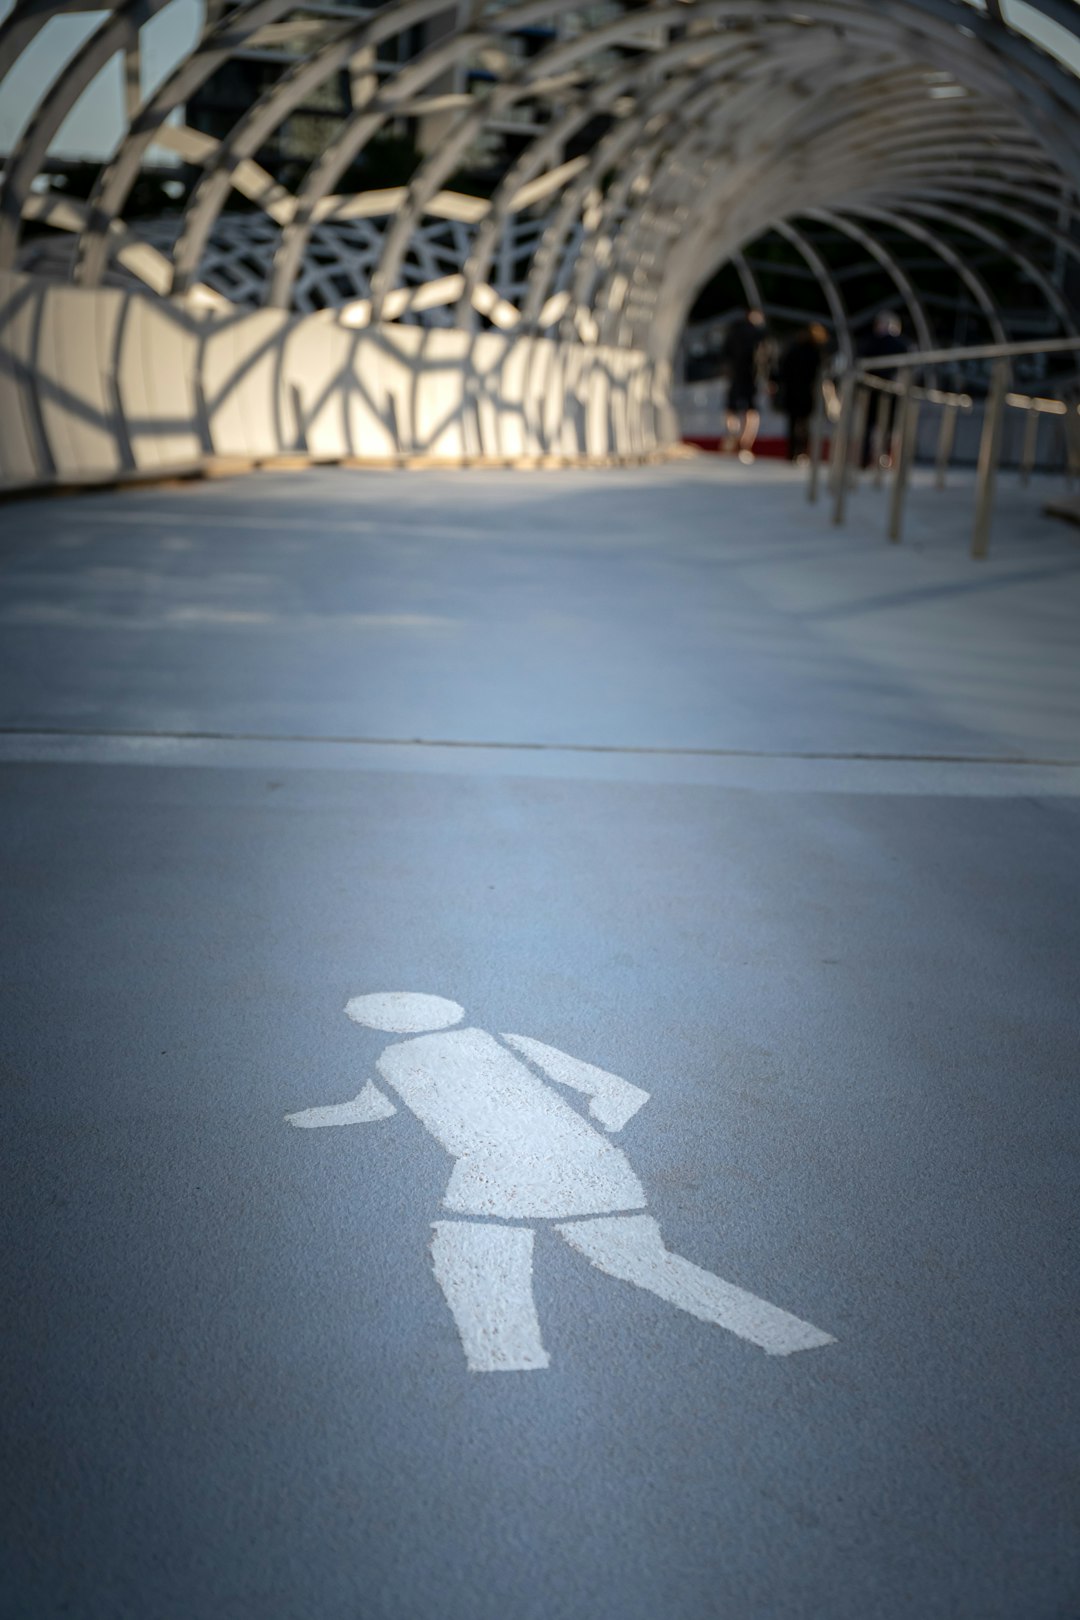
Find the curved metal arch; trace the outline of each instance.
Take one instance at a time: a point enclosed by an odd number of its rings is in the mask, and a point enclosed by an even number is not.
[[[621,262],[613,273],[633,273],[627,262],[634,254],[655,256],[662,247],[662,237],[668,228],[658,205],[663,197],[671,195],[663,180],[658,179],[641,203],[635,225],[624,223],[620,232],[620,242],[623,247]],[[805,82],[805,45],[800,41],[790,41],[794,53],[787,73],[781,72],[776,53],[763,60],[763,72],[772,72],[771,90],[795,89]],[[827,97],[831,92],[828,78],[818,83],[813,97],[805,93],[786,102],[774,94],[772,101],[772,115],[781,129],[790,117],[800,117],[806,104],[818,97]],[[692,148],[700,136],[692,129],[686,140],[665,155],[665,169],[669,175],[688,170],[693,159]],[[727,145],[731,137],[727,127],[709,131],[713,144]],[[712,212],[723,204],[713,192],[707,195],[707,209]],[[726,122],[738,122],[736,106]],[[760,141],[762,131],[759,125],[753,132],[756,141]],[[661,143],[668,133],[665,129],[657,138]],[[647,216],[651,222],[651,231],[645,227]],[[677,185],[673,196],[680,197]],[[736,177],[734,183],[741,184],[741,178]]]
[[[295,219],[284,231],[272,278],[270,302],[285,307],[320,205],[348,166],[362,150],[371,132],[368,128],[346,128],[310,168],[298,195]],[[551,9],[550,3],[530,0],[521,5],[500,7],[492,19],[492,35],[544,18]],[[489,108],[468,110],[449,137],[456,154],[491,113]],[[405,204],[409,221],[415,226],[424,207],[416,183],[411,187]],[[425,181],[426,201],[439,190],[442,179],[452,170],[453,162],[449,157],[442,167],[442,176]],[[536,94],[535,61],[517,77],[525,79],[524,95]],[[380,289],[388,282],[388,274],[381,266],[376,276]],[[467,277],[470,293],[479,278]],[[511,82],[503,81],[498,88],[511,90]],[[494,99],[500,107],[505,105],[496,91]],[[625,31],[625,18],[617,26],[618,31]],[[393,248],[388,244],[387,253],[393,256]]]
[[[931,129],[899,133],[887,146],[873,138],[873,129],[867,128],[867,138],[860,153],[862,165],[876,161],[892,172],[904,167],[912,169],[927,161],[937,167],[943,166],[939,159],[953,172],[970,176],[992,175],[994,182],[1017,180],[1029,187],[1060,180],[1060,176],[1051,166],[1026,162],[1022,152],[1014,159],[986,156],[977,144],[973,156],[963,141],[955,139],[963,130],[950,131],[948,123],[942,122]],[[835,137],[816,148],[816,157],[823,162],[842,158],[848,144]]]
[[[377,319],[382,300],[393,285],[406,249],[409,232],[421,217],[426,203],[440,188],[452,172],[461,153],[486,122],[486,109],[463,113],[436,153],[429,154],[410,183],[408,200],[385,239],[379,266],[372,278],[373,316]],[[500,113],[532,93],[543,76],[558,76],[573,68],[591,53],[619,41],[626,31],[627,21],[625,15],[575,39],[556,41],[528,62],[520,72],[501,82],[490,98],[490,108]],[[544,15],[569,9],[572,0],[544,0],[540,7],[529,4],[500,8],[498,18],[519,27],[522,14]],[[683,23],[690,8],[682,5],[660,5],[649,13],[650,26]],[[712,6],[727,4],[731,0],[708,0]]]
[[[296,202],[295,228],[288,227],[272,277],[272,301],[285,304],[319,205],[387,116],[393,118],[394,106],[469,51],[515,29],[539,21],[551,11],[551,0],[518,0],[517,5],[502,6],[491,20],[491,29],[471,29],[435,46],[406,66],[391,88],[372,97],[372,104],[383,104],[375,122],[350,122],[307,174]],[[439,172],[434,179],[425,164],[407,187],[405,202],[384,242],[384,257],[372,276],[372,317],[377,319],[393,273],[384,264],[404,258],[406,237],[457,162],[462,150],[493,114],[519,97],[537,93],[538,57],[513,78],[499,82],[487,104],[464,113],[440,148]],[[566,42],[558,42],[543,55],[548,59],[568,56]],[[440,11],[439,0],[418,0],[426,16]],[[624,17],[604,31],[615,38],[627,28]],[[275,96],[266,96],[267,110]],[[581,51],[575,41],[571,55]]]
[[[115,54],[123,49],[137,29],[168,4],[170,0],[126,0],[106,18],[63,69],[40,100],[6,164],[0,186],[0,268],[12,268],[18,248],[24,206],[45,158],[50,144],[69,112]]]
[[[57,4],[43,5],[35,4],[30,0],[19,0],[0,24],[0,82],[15,67],[24,52],[53,17],[83,12],[87,9],[84,0],[60,0]]]
[[[1005,183],[994,184],[981,177],[960,176],[957,185],[951,185],[948,174],[940,174],[935,177],[925,177],[916,192],[912,191],[911,196],[930,196],[939,195],[956,207],[967,208],[974,207],[980,211],[994,212],[1003,197],[1030,203],[1044,202],[1048,210],[1056,216],[1063,211],[1068,214],[1070,223],[1080,222],[1080,209],[1070,203],[1067,194],[1057,194],[1043,198],[1032,196],[1031,188]]]
[[[992,342],[1007,343],[1009,338],[1001,317],[1000,309],[985,281],[940,236],[913,220],[905,213],[864,206],[856,210],[861,216],[877,220],[897,229],[928,247],[954,272],[967,288],[988,323]],[[812,217],[830,220],[837,218],[826,211],[816,211]]]
[[[655,207],[653,198],[646,193],[638,210],[637,227],[624,226],[619,235],[621,251],[614,263],[603,276],[604,296],[600,301],[610,306],[610,291],[617,276],[632,282],[634,273],[633,258],[641,265],[647,258],[653,262],[660,256],[669,227],[665,215]],[[774,93],[774,110],[781,122],[799,101],[794,82],[778,74],[771,86]],[[691,172],[687,147],[692,149],[697,133],[692,128],[687,142],[664,154],[667,168]],[[648,320],[653,298],[651,290],[643,295],[639,320]],[[600,331],[601,341],[614,341],[613,320],[606,319]],[[738,123],[739,107],[737,103],[729,112],[727,123]],[[781,93],[786,90],[794,95],[786,106]],[[674,194],[685,200],[687,193],[684,188]],[[748,86],[751,98],[758,87]],[[686,206],[684,201],[674,206]]]
[[[498,235],[512,213],[515,194],[589,119],[606,110],[623,95],[635,95],[635,110],[626,117],[608,144],[585,160],[579,173],[579,189],[583,195],[626,146],[636,143],[648,122],[686,94],[683,78],[674,73],[654,87],[652,97],[640,98],[641,81],[656,74],[655,66],[641,64],[603,84],[601,91],[553,125],[524,150],[494,194],[490,213],[482,224],[465,267],[466,290],[458,310],[462,319],[467,320],[472,289],[487,276]],[[729,50],[723,54],[718,72],[708,82],[713,93],[742,69],[753,47],[749,47],[740,55]],[[682,56],[701,55],[701,42],[683,42]],[[665,67],[678,60],[678,52],[668,52]],[[711,42],[718,52],[720,42]]]
[[[806,216],[822,219],[860,245],[886,272],[896,287],[908,311],[920,349],[929,350],[934,347],[934,334],[923,305],[909,277],[893,254],[870,232],[840,215],[822,211],[806,211]]]
[[[920,203],[917,212],[953,225],[959,230],[974,236],[1015,262],[1036,284],[1057,316],[1066,335],[1075,336],[1078,330],[1078,318],[1042,269],[1031,258],[981,222],[959,213],[951,214],[942,209]]]
[[[923,110],[925,110],[925,104],[923,104]]]
[[[290,9],[292,0],[244,0],[201,39],[193,52],[174,70],[140,110],[110,161],[103,167],[91,195],[89,220],[76,248],[75,281],[82,285],[100,285],[108,260],[107,234],[110,222],[119,217],[139,173],[142,158],[168,120],[247,39],[268,22],[274,21]]]
[[[1062,65],[1024,36],[1019,35],[996,19],[982,16],[960,0],[904,0],[905,4],[914,9],[940,16],[946,15],[958,32],[962,28],[975,40],[1003,60],[1010,81],[1026,103],[1030,84],[1037,115],[1047,114],[1056,120],[1062,109],[1074,115],[1080,113],[1080,83],[1065,72]],[[1037,9],[1045,9],[1046,0],[1034,0]],[[1073,151],[1080,151],[1080,143],[1070,140]],[[1068,26],[1075,33],[1075,17]],[[1052,124],[1051,134],[1060,133]]]
[[[191,283],[205,242],[229,192],[231,172],[239,162],[254,155],[288,115],[360,51],[377,46],[436,14],[441,0],[401,0],[394,7],[344,26],[339,33],[310,56],[296,62],[239,120],[202,175],[191,196],[175,251],[173,291],[182,292]]]
[[[784,213],[785,199],[778,198],[770,201],[767,207],[763,206],[759,208],[759,216],[743,234],[743,238],[757,234],[769,224],[773,223],[775,217]],[[707,212],[715,211],[722,206],[721,199],[714,193],[709,193],[707,200]],[[720,252],[716,257],[722,259],[730,254],[726,252]],[[786,206],[790,206],[790,199],[786,199]],[[728,183],[726,177],[723,183]],[[715,257],[712,262],[717,262]]]
[[[1075,330],[1075,322],[1067,304],[1044,272],[1029,256],[996,232],[962,214],[950,214],[943,210],[909,203],[908,207],[917,206],[917,211],[940,219],[982,240],[1018,265],[1038,286],[1067,333]],[[852,206],[852,211],[859,212],[864,205]],[[872,206],[866,210],[871,214],[875,211]]]
[[[729,222],[730,232],[728,239],[724,239],[723,231],[701,229],[687,237],[681,253],[682,264],[669,265],[660,315],[652,334],[653,352],[664,352],[674,341],[674,334],[680,328],[694,291],[708,273],[701,266],[711,267],[729,257],[737,241],[751,239],[772,222],[764,216],[765,208],[760,206],[756,217],[750,212],[741,221]],[[1033,266],[1048,301],[1061,319],[1061,302],[1037,268]],[[761,204],[777,202],[776,214],[784,213],[779,200],[767,196],[757,200]],[[846,199],[835,198],[834,207],[842,201],[853,203],[859,199],[853,196]],[[994,244],[1001,245],[999,237]]]
[[[1062,181],[1061,171],[1045,160],[1044,151],[1018,120],[983,96],[927,104],[925,85],[910,77],[892,86],[876,85],[873,102],[867,102],[862,89],[838,98],[827,108],[822,122],[802,132],[803,140],[818,142],[822,155],[842,155],[851,143],[852,125],[858,121],[867,124],[859,143],[881,148],[886,157],[931,146],[935,132],[942,132],[952,149],[969,130],[976,137],[985,130],[989,137],[1009,137],[1011,148],[1022,160],[1031,157],[1036,168]],[[1001,168],[1001,152],[994,153],[994,168]]]
[[[558,259],[574,228],[576,218],[590,192],[596,188],[600,177],[618,159],[622,147],[640,138],[638,125],[629,123],[610,134],[597,145],[587,168],[567,191],[558,210],[547,226],[531,267],[528,288],[522,312],[522,322],[527,329],[533,326],[548,295]],[[705,89],[708,94],[729,76],[726,63],[717,79],[707,83]],[[646,127],[655,113],[667,109],[651,107],[641,122],[641,127]],[[737,60],[730,68],[737,73],[741,65]],[[676,88],[680,95],[684,88],[680,82]]]
[[[1080,265],[1080,241],[1073,237],[1067,236],[1056,226],[995,199],[993,203],[986,203],[984,211],[1010,223],[1018,224],[1044,238],[1049,245]],[[963,197],[944,188],[928,188],[917,196],[904,200],[903,207],[907,215],[921,213],[926,204],[949,203],[956,207],[963,203]],[[953,222],[958,216],[944,208],[936,217]],[[869,207],[873,205],[864,204],[859,207]]]
[[[456,35],[450,42],[441,41],[402,69],[390,92],[375,93],[368,102],[373,111],[353,116],[310,168],[299,189],[293,219],[285,226],[274,263],[268,302],[273,306],[288,307],[292,287],[301,265],[319,206],[386,119],[395,115],[396,103],[419,90],[475,47],[495,40],[495,33],[476,32]],[[410,202],[407,187],[405,207]]]
[[[1043,243],[1079,257],[1060,221],[1080,218],[1074,191],[1080,174],[1080,83],[1060,61],[996,15],[953,0],[671,0],[594,19],[572,38],[557,27],[575,0],[479,0],[460,12],[452,33],[413,55],[380,87],[375,81],[293,196],[272,185],[260,199],[281,227],[270,285],[271,300],[286,306],[313,226],[350,205],[331,190],[373,134],[472,49],[538,21],[555,24],[554,38],[532,59],[502,65],[489,95],[460,110],[441,146],[420,163],[383,235],[373,276],[372,313],[377,316],[402,273],[405,256],[468,140],[525,98],[553,115],[503,176],[489,205],[470,205],[479,224],[462,273],[455,319],[468,325],[503,229],[545,176],[556,203],[537,248],[522,297],[519,330],[552,319],[547,296],[557,271],[567,292],[563,328],[646,345],[660,357],[672,346],[672,320],[702,272],[692,255],[726,257],[767,225],[816,208],[873,220],[875,207],[907,220],[948,195],[961,205],[949,221],[1003,251],[1032,277],[1063,325],[1072,317],[1037,260]],[[234,186],[257,193],[253,154],[304,96],[360,53],[446,11],[446,0],[395,0],[362,16],[324,15],[322,42],[281,76],[221,143],[193,151],[203,172],[191,196],[174,258],[173,291],[189,288],[205,243]],[[84,285],[100,281],[117,238],[116,225],[145,150],[184,99],[264,24],[305,6],[296,0],[244,0],[207,30],[187,59],[138,111],[98,182],[79,241],[75,276]],[[95,74],[168,0],[117,0],[81,51],[58,72],[24,131],[0,188],[0,263],[13,262],[31,186],[55,131]],[[20,0],[0,28],[0,65],[17,57],[48,16],[81,8],[86,0]],[[559,165],[560,147],[596,109],[610,110],[623,94],[634,106],[580,163]],[[926,70],[947,71],[970,90],[968,97],[931,98]],[[1080,13],[1064,0],[1037,0],[1038,9],[1080,37]],[[735,65],[766,90],[739,120]],[[1024,225],[1035,237],[1021,249],[979,218],[982,214]],[[615,49],[641,40],[641,27],[653,30],[655,46],[628,66]],[[810,65],[816,43],[828,43],[829,59],[818,70]],[[614,184],[602,187],[605,160],[618,170]],[[709,84],[722,106],[707,106]]]
[[[844,364],[848,364],[854,356],[855,347],[846,306],[835,280],[824,258],[798,228],[785,221],[772,227],[795,247],[815,274],[829,307],[837,340],[839,357]]]
[[[644,247],[624,219],[618,223],[638,182],[652,170],[653,183],[640,188],[642,201],[636,212],[639,217],[659,200],[656,168],[700,138],[699,115],[713,100],[715,86],[694,84],[694,94],[687,98],[682,85],[683,104],[650,141],[635,141],[636,162],[623,170],[604,201],[593,235],[596,241],[617,241],[621,250],[610,265],[601,265],[595,256],[580,255],[571,301],[579,309],[596,307],[595,289],[603,280],[609,289],[615,276],[632,277],[634,265],[626,261],[641,258]],[[741,71],[732,99],[715,110],[715,122],[725,132],[739,125],[744,107],[769,94],[775,97],[788,87],[782,71],[766,57],[759,55],[753,69]],[[574,318],[572,309],[567,314],[568,323]],[[723,139],[720,128],[713,135]]]
[[[424,165],[412,182],[410,200],[386,242],[378,276],[379,296],[383,295],[393,280],[410,228],[416,221],[422,208],[421,198],[423,190],[434,191],[450,171],[446,154],[439,154]],[[695,15],[703,19],[740,17],[751,23],[760,22],[763,10],[762,0],[756,6],[748,0],[704,0],[701,4],[684,6],[678,18],[683,22]],[[625,19],[574,42],[572,47],[550,53],[553,64],[560,66],[588,55],[604,37],[613,38],[625,30]],[[815,11],[834,21],[857,24],[864,30],[882,33],[879,21],[849,4],[818,0]],[[671,22],[672,7],[661,7],[650,15],[650,21]],[[784,20],[784,9],[777,5],[769,5],[767,14],[770,18]],[[545,10],[554,14],[564,9],[569,0],[554,0]],[[909,0],[886,0],[892,11],[909,6]]]
[[[1031,105],[1034,112],[1059,116],[1061,105],[1075,112],[1080,111],[1080,86],[1056,61],[1025,38],[983,16],[961,0],[879,0],[875,9],[888,18],[920,18],[918,31],[924,43],[939,38],[945,45],[946,59],[936,64],[965,81],[989,67],[991,60],[1024,107]],[[1069,137],[1069,145],[1080,156],[1080,142]]]

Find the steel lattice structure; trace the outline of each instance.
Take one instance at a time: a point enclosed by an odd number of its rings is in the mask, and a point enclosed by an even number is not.
[[[55,76],[7,160],[0,189],[0,270],[17,268],[27,224],[72,232],[69,277],[92,289],[119,265],[169,299],[215,301],[203,271],[229,240],[248,266],[231,297],[284,310],[352,300],[371,323],[418,319],[470,330],[485,327],[642,350],[661,362],[670,357],[696,292],[712,270],[769,229],[781,229],[823,281],[841,342],[848,324],[842,296],[800,222],[828,220],[889,270],[920,332],[919,294],[891,253],[882,227],[898,228],[955,268],[995,335],[1003,331],[993,287],[968,266],[956,235],[1011,256],[1040,291],[1061,330],[1076,331],[1059,269],[1080,259],[1080,84],[1067,63],[1012,26],[1006,0],[702,0],[575,7],[558,0],[399,0],[360,9],[265,0],[211,7],[198,45],[143,103],[138,94],[139,33],[167,0],[121,0]],[[37,189],[52,141],[88,85],[119,52],[128,64],[128,127],[85,204]],[[220,140],[176,122],[189,101],[224,62],[270,41],[292,53],[277,76]],[[276,181],[258,159],[267,142],[315,93],[345,72],[351,85],[350,108],[293,190]],[[437,120],[439,133],[407,184],[388,191],[342,192],[339,182],[375,138],[404,119]],[[125,221],[125,208],[147,154],[155,145],[176,152],[196,173],[180,221],[150,234]],[[100,7],[100,0],[19,0],[0,28],[0,74],[12,73],[47,19]],[[522,129],[488,198],[455,192],[452,177],[486,133]],[[1035,9],[1080,47],[1080,11],[1072,0],[1040,0]],[[237,194],[260,211],[237,228],[227,214]],[[337,279],[332,241],[349,273]]]

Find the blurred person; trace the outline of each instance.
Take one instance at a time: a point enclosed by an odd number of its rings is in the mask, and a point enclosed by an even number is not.
[[[727,369],[729,380],[726,412],[727,448],[736,450],[741,462],[748,463],[754,460],[753,448],[760,423],[760,414],[757,406],[758,370],[761,350],[767,336],[765,317],[760,308],[748,306],[743,315],[729,325],[721,353],[721,362]]]
[[[778,402],[787,419],[787,452],[789,460],[802,463],[808,459],[810,423],[820,396],[820,380],[824,354],[828,339],[826,329],[819,323],[811,323],[796,334],[783,353],[777,370]]]

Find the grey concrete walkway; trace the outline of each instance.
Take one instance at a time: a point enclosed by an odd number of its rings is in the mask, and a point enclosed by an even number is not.
[[[1007,481],[990,561],[965,556],[970,490],[913,493],[908,544],[886,547],[876,492],[861,491],[840,533],[785,469],[699,463],[629,475],[295,475],[5,507],[0,545],[0,818],[5,871],[0,1405],[5,1431],[0,1616],[292,1620],[1063,1620],[1080,1612],[1077,1324],[1080,545]],[[290,1131],[286,1112],[355,1097],[387,1040],[342,1016],[349,996],[379,989],[428,990],[460,1001],[477,1027],[534,1036],[642,1086],[651,1098],[618,1137],[673,1251],[832,1333],[837,1343],[781,1359],[599,1272],[537,1224],[533,1286],[551,1367],[530,1373],[470,1374],[428,1255],[450,1162],[411,1115],[342,1130]]]

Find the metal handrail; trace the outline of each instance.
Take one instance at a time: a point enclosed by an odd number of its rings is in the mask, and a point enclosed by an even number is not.
[[[872,389],[899,397],[908,391],[911,398],[934,404],[953,405],[962,410],[973,408],[974,398],[970,393],[945,390],[936,387],[902,383],[860,372],[858,381]],[[1061,416],[1067,414],[1069,407],[1064,400],[1055,396],[1031,395],[1014,391],[1006,394],[1005,403],[1007,407]],[[1080,394],[1080,374],[1061,380]]]
[[[990,344],[865,357],[865,364],[872,365],[875,371],[897,367],[941,364],[965,360],[1013,358],[1017,356],[1080,352],[1080,336],[1072,338],[1027,340],[1018,342]],[[861,371],[865,367],[861,364],[853,367],[854,371]]]
[[[1020,463],[1021,479],[1026,483],[1034,466],[1040,414],[1062,415],[1066,433],[1066,472],[1070,481],[1080,470],[1080,406],[1076,401],[1010,391],[1011,359],[1021,356],[1080,353],[1080,337],[1036,340],[868,356],[846,370],[839,380],[839,401],[830,462],[835,524],[844,523],[854,452],[863,442],[869,424],[874,437],[884,427],[886,395],[897,397],[887,535],[891,542],[901,541],[904,509],[914,449],[919,405],[925,401],[943,406],[936,458],[936,484],[943,489],[953,448],[958,413],[974,408],[972,395],[916,384],[911,375],[916,368],[980,360],[993,361],[978,456],[972,556],[982,559],[988,554],[990,526],[1005,409],[1022,409],[1027,417]],[[819,408],[811,436],[811,461],[808,499],[817,499],[824,426]],[[896,381],[879,375],[883,370],[907,373]],[[1071,377],[1065,387],[1075,395],[1077,382]],[[875,478],[881,482],[881,463],[878,457]],[[871,423],[871,400],[876,393],[877,401]]]

